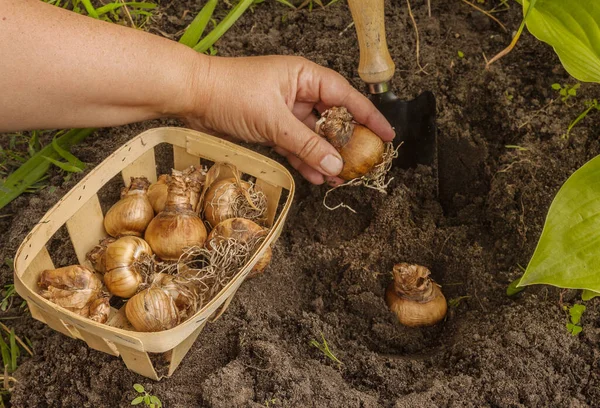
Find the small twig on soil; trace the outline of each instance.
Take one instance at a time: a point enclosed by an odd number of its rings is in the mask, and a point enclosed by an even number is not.
[[[339,33],[339,35],[340,37],[344,35],[347,31],[355,25],[354,21],[352,22],[343,30]]]
[[[120,0],[122,4],[122,6],[126,13],[128,17],[130,22],[131,22],[132,28],[136,28],[136,27],[131,15],[125,2],[125,0]]]
[[[16,341],[32,356],[33,356],[33,353],[25,343],[15,334],[14,336]],[[4,324],[0,322],[0,327],[5,330],[8,334],[11,334],[11,330]]]
[[[430,74],[425,71],[425,70],[423,66],[421,66],[420,59],[420,44],[418,27],[413,15],[411,7],[410,2],[409,0],[406,0],[409,14],[410,17],[414,28],[415,29],[416,41],[416,61],[419,68],[419,72],[423,72],[428,75]]]
[[[474,8],[488,17],[498,24],[505,32],[509,32],[508,31],[504,25],[497,18],[492,15],[487,11],[470,2],[466,0],[460,0],[462,1],[466,4]]]
[[[427,0],[428,13],[428,17],[431,18],[432,13],[431,12],[431,0]]]
[[[547,104],[538,110],[533,113],[526,121],[519,125],[518,124],[518,129],[522,128],[531,122],[536,116],[544,111],[551,105],[560,98],[557,98],[552,100]]]

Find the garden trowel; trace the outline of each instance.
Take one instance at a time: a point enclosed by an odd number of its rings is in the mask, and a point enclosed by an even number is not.
[[[393,164],[402,168],[414,167],[418,164],[433,165],[436,161],[437,156],[436,113],[436,103],[434,95],[428,91],[409,101],[401,100],[391,91],[390,81],[394,75],[395,65],[388,51],[384,18],[384,0],[348,0],[358,38],[360,51],[360,60],[358,70],[359,75],[368,87],[370,99],[383,114],[397,132],[394,141],[394,147],[402,146],[398,150],[398,157]]]

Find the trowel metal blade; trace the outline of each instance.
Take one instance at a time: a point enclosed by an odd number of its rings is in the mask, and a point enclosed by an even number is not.
[[[398,151],[398,158],[394,161],[394,165],[403,168],[415,167],[419,164],[430,165],[435,163],[437,155],[436,103],[435,96],[429,91],[424,92],[412,100],[400,100],[391,91],[380,94],[371,95],[370,99],[383,114],[396,131],[396,137],[393,142],[395,147],[402,144]]]

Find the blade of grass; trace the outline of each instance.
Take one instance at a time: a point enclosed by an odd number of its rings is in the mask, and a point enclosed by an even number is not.
[[[158,6],[154,3],[142,2],[130,2],[120,3],[114,2],[105,5],[96,9],[97,14],[100,16],[113,12],[124,6],[125,6],[137,9],[143,9],[150,10],[154,9]]]
[[[49,157],[44,156],[44,158],[61,169],[70,173],[78,173],[83,171],[83,170],[79,168],[68,163],[65,163]]]
[[[58,154],[50,144],[46,146],[32,157],[6,178],[4,182],[0,184],[0,210],[26,190],[43,178],[49,168],[51,163],[43,157],[59,158]],[[72,129],[57,139],[57,143],[63,148],[67,149],[83,140],[95,131],[95,129]]]
[[[210,33],[205,36],[197,45],[192,48],[196,51],[203,53],[207,50],[223,35],[227,32],[227,31],[252,4],[254,0],[241,0]]]
[[[85,167],[84,163],[82,162],[75,156],[65,149],[62,149],[58,143],[55,137],[52,142],[52,145],[56,152],[63,158],[68,161],[68,163],[82,171]]]
[[[92,4],[90,0],[81,0],[88,14],[92,17],[97,19],[99,18],[98,14]]]
[[[19,349],[17,345],[16,344],[14,330],[13,328],[10,333],[9,339],[10,343],[11,359],[11,371],[13,371],[14,372],[17,368],[17,359],[20,353],[19,354]]]
[[[181,43],[193,48],[199,41],[209,21],[212,16],[218,0],[209,0],[185,31],[179,41]]]
[[[286,0],[275,0],[278,2],[293,9],[296,9],[296,5],[295,7],[293,4]]]
[[[0,333],[0,349],[4,366],[8,368],[11,359],[10,350],[2,335]]]

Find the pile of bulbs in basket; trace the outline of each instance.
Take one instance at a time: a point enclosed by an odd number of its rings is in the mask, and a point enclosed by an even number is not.
[[[242,180],[241,175],[233,166],[218,163],[209,168],[192,166],[183,171],[172,170],[170,175],[161,175],[156,183],[151,184],[146,177],[132,178],[130,185],[122,190],[120,200],[111,207],[104,217],[104,227],[110,237],[103,240],[86,255],[95,271],[83,265],[73,265],[42,272],[39,282],[42,296],[60,306],[97,322],[106,323],[110,310],[109,300],[112,295],[126,300],[125,313],[130,323],[139,332],[153,332],[171,329],[191,316],[210,301],[241,269],[254,254],[269,231],[265,228],[267,197],[253,182]],[[269,247],[250,273],[249,277],[262,273],[270,262],[271,252]],[[230,170],[234,177],[219,179],[219,172]]]

